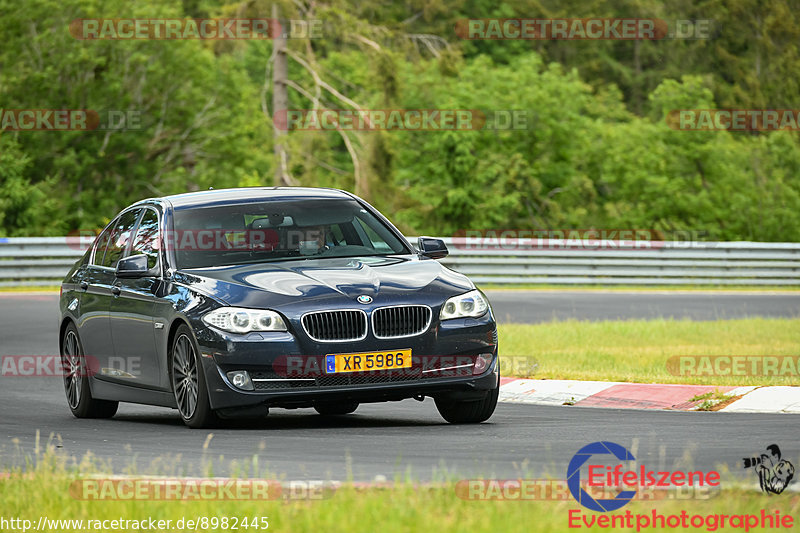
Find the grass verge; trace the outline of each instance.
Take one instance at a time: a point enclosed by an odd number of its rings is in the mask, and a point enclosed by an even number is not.
[[[0,293],[24,293],[37,292],[56,293],[60,291],[60,286],[56,285],[51,286],[0,286]]]
[[[577,321],[555,322],[531,325],[515,324],[499,324],[500,358],[509,358],[513,364],[505,365],[507,376],[532,377],[539,379],[565,379],[661,383],[705,384],[724,386],[769,385],[797,385],[800,362],[800,319],[776,319],[755,318],[703,322],[687,320],[650,320],[593,322]],[[680,370],[672,366],[678,356],[795,356],[794,372],[781,375],[680,375]],[[536,365],[517,364],[513,356],[523,356],[536,360]],[[752,364],[745,369],[751,374]]]
[[[481,532],[485,531],[520,532],[542,532],[569,531],[570,519],[581,529],[588,529],[585,522],[628,512],[650,517],[654,511],[661,515],[680,515],[683,510],[691,516],[761,514],[790,516],[793,523],[800,508],[800,495],[791,492],[771,497],[750,490],[726,489],[718,496],[706,499],[688,499],[674,498],[650,501],[634,501],[615,513],[595,513],[581,507],[566,494],[553,501],[490,501],[466,498],[465,491],[456,492],[456,482],[442,483],[432,486],[399,481],[385,488],[359,488],[347,483],[325,498],[312,501],[199,499],[191,500],[106,499],[97,501],[76,499],[69,487],[86,475],[86,465],[80,470],[65,469],[52,460],[0,479],[0,505],[3,519],[14,518],[28,520],[35,526],[43,516],[48,522],[44,530],[73,531],[103,530],[90,525],[104,523],[109,531],[138,531],[134,526],[115,527],[111,520],[170,521],[168,531],[232,531],[234,520],[239,531],[263,531],[266,522],[270,531],[346,533],[369,532]],[[207,527],[188,527],[187,520],[205,520]],[[52,524],[53,520],[81,520],[82,524],[68,523]],[[739,530],[717,526],[716,531]],[[243,527],[243,519],[248,519],[248,528]],[[9,532],[21,528],[4,528]],[[227,528],[221,525],[227,518]]]

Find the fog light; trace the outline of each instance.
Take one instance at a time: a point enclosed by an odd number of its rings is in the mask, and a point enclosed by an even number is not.
[[[478,375],[484,373],[489,367],[493,359],[493,355],[490,353],[485,354],[479,354],[476,358],[473,369],[473,375]]]
[[[227,373],[227,377],[234,386],[242,390],[253,391],[254,387],[249,375],[246,371],[232,371]]]

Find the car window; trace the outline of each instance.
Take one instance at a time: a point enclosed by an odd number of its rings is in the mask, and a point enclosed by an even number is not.
[[[96,240],[95,247],[91,263],[93,265],[102,265],[105,252],[109,241],[110,235],[115,225],[112,223],[100,234]]]
[[[380,220],[352,199],[304,199],[300,200],[278,200],[176,210],[174,214],[174,247],[179,268],[198,268],[247,263],[341,257],[358,257],[410,253],[405,244]]]
[[[379,253],[391,253],[392,251],[390,247],[382,237],[380,237],[373,227],[366,224],[361,218],[358,217],[354,219],[361,228],[375,251]]]
[[[122,258],[131,237],[131,232],[142,209],[134,209],[121,215],[111,235],[111,238],[105,253],[102,265],[111,268],[115,268],[118,261]]]
[[[152,270],[158,263],[158,255],[160,247],[160,237],[158,223],[158,216],[155,210],[146,208],[138,227],[131,250],[130,255],[135,255],[142,254],[148,256],[148,268]]]

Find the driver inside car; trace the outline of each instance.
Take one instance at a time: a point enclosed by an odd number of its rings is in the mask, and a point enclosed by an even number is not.
[[[328,231],[325,226],[320,225],[318,226],[311,226],[299,228],[297,232],[297,236],[298,250],[300,254],[306,256],[315,255],[324,252],[330,248],[327,242]]]

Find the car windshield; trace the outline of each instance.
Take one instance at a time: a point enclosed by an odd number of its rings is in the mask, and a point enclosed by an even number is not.
[[[383,223],[354,200],[344,199],[276,200],[199,208],[176,209],[174,213],[174,233],[167,235],[176,254],[178,268],[202,268],[238,264],[323,258],[387,255],[410,253],[406,245]]]

